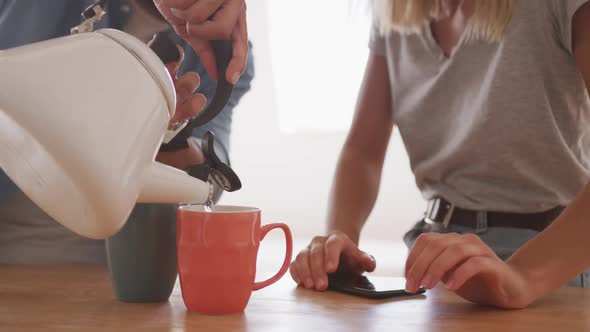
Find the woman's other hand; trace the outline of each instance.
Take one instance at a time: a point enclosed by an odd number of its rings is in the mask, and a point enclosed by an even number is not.
[[[407,259],[405,270],[407,282],[406,287],[407,291],[415,293],[420,285],[428,289],[435,287],[440,282],[444,283],[448,289],[469,301],[476,303],[490,305],[510,309],[524,308],[534,300],[524,274],[515,267],[501,260],[477,235],[471,234],[466,235],[429,233],[421,235],[416,241]]]

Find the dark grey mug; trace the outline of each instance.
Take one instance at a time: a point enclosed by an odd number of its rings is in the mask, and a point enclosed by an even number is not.
[[[176,204],[137,204],[124,227],[117,234],[106,240],[107,259],[114,289],[119,300],[127,302],[158,302],[167,301],[170,296],[176,281],[177,275],[176,230]]]

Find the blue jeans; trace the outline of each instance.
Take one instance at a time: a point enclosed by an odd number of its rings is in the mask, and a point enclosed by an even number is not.
[[[420,234],[433,232],[442,233],[452,233],[465,234],[472,233],[477,235],[503,260],[507,260],[514,252],[528,241],[535,237],[539,232],[533,230],[520,228],[488,227],[485,220],[479,222],[475,228],[460,226],[451,224],[446,228],[439,224],[429,224],[423,221],[417,222],[413,228],[404,235],[403,240],[410,250],[415,241]],[[590,287],[590,269],[584,272],[570,282],[566,285],[574,287]]]

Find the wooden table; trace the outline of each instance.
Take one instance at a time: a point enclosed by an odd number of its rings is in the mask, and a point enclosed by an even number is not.
[[[59,266],[36,267],[0,266],[0,331],[55,331],[64,330],[87,331],[150,331],[154,330],[171,331],[292,331],[304,332],[321,331],[492,331],[496,332],[517,331],[590,331],[590,290],[572,289],[562,289],[528,309],[517,311],[506,311],[469,304],[441,288],[416,297],[395,300],[377,301],[361,299],[331,292],[319,293],[295,287],[294,283],[286,277],[276,284],[253,294],[248,307],[243,314],[223,316],[208,316],[187,312],[183,304],[178,284],[169,302],[150,304],[130,304],[115,300],[107,270],[101,268],[80,266],[74,267]]]

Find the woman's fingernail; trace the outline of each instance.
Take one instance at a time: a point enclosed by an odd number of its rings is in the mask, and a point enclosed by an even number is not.
[[[417,288],[416,283],[413,278],[407,278],[406,280],[406,284],[405,289],[407,292],[414,293],[416,288]]]
[[[427,274],[423,279],[422,282],[422,284],[425,288],[430,289],[434,287],[436,283],[436,281],[432,275]]]
[[[328,262],[326,265],[326,269],[328,272],[332,272],[335,268],[335,264],[332,262]]]
[[[233,75],[230,83],[232,84],[236,84],[240,77],[240,73],[234,73]]]
[[[324,280],[321,279],[316,282],[316,289],[318,290],[322,290],[324,289],[326,285]]]
[[[304,284],[306,288],[311,288],[313,286],[313,282],[310,278],[306,278],[304,281]]]

